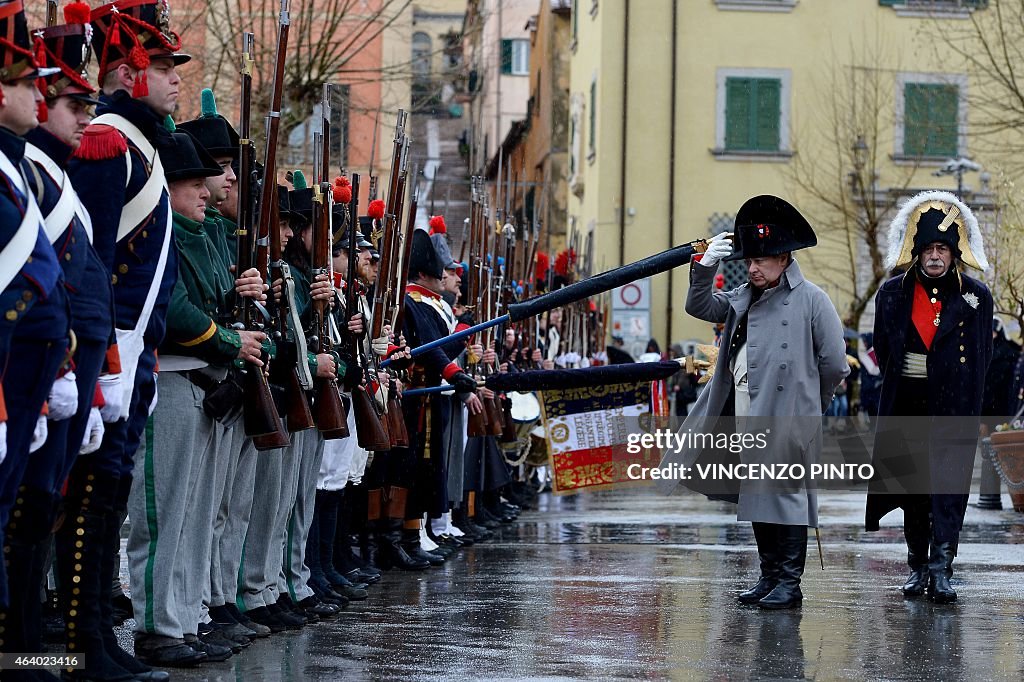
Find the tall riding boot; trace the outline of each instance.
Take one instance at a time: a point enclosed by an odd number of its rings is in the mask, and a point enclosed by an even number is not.
[[[383,531],[383,524],[381,518],[383,498],[383,489],[379,488],[365,490],[366,499],[365,508],[365,518],[361,528],[359,540],[360,558],[366,568],[379,574],[380,568],[378,561],[379,554],[378,543],[378,534]]]
[[[901,590],[905,597],[915,597],[923,595],[928,584],[929,570],[929,560],[928,553],[931,534],[928,509],[911,508],[905,511],[904,533],[908,550],[908,565],[912,571]]]
[[[760,577],[758,582],[751,588],[739,594],[738,601],[744,604],[755,604],[770,593],[778,584],[780,575],[779,558],[779,539],[777,531],[778,525],[759,522],[753,522],[752,526],[760,562]]]
[[[927,590],[928,596],[933,602],[943,604],[957,601],[957,594],[950,584],[950,580],[952,576],[952,566],[956,551],[956,542],[940,542],[934,537],[931,542],[931,555],[928,567],[929,573],[929,580]]]
[[[103,640],[105,653],[124,669],[133,674],[135,680],[148,680],[152,682],[164,682],[170,679],[169,673],[159,670],[155,670],[135,658],[120,647],[114,632],[113,602],[111,591],[103,589],[106,584],[105,577],[115,573],[120,562],[120,532],[132,479],[131,475],[121,478],[118,482],[118,490],[113,509],[107,515],[105,525],[106,538],[99,568],[98,578],[100,589],[98,602],[100,617],[100,632]]]
[[[40,587],[42,582],[40,548],[47,541],[54,517],[55,499],[50,493],[38,489],[20,486],[7,528],[4,552],[9,592],[9,604],[6,609],[0,608],[0,651],[8,653],[37,653],[42,652],[40,614]],[[40,671],[43,676],[31,679],[57,679],[48,673]],[[24,677],[29,678],[33,673],[27,673]],[[17,678],[16,672],[11,679]]]
[[[118,478],[92,467],[88,457],[78,459],[69,478],[65,520],[56,536],[56,563],[61,603],[64,613],[68,653],[85,655],[85,669],[66,669],[63,674],[66,679],[109,680],[129,680],[134,676],[107,654],[102,631],[100,600],[110,598],[109,567],[102,561],[110,545],[106,530],[107,520],[113,515],[113,506],[118,488]]]
[[[785,609],[799,607],[802,603],[802,593],[800,589],[800,582],[806,563],[808,526],[778,525],[774,524],[779,538],[779,582],[769,594],[756,603],[759,607],[769,609]]]
[[[305,563],[310,572],[309,585],[315,592],[319,592],[330,586],[323,572],[320,557],[320,531],[327,503],[327,491],[317,489],[314,506],[314,513],[312,519],[305,549]]]
[[[386,491],[381,522],[385,524],[385,532],[378,533],[378,542],[380,566],[385,569],[396,567],[405,570],[422,570],[429,567],[430,563],[424,559],[411,557],[403,547],[403,527],[408,493],[408,489],[395,486],[390,486]]]
[[[380,571],[365,570],[352,549],[352,545],[353,505],[358,502],[359,491],[346,488],[332,493],[338,499],[336,527],[330,556],[324,555],[322,559],[326,574],[337,573],[353,583],[371,584],[380,580]]]
[[[446,559],[440,555],[423,550],[421,545],[420,530],[419,525],[420,521],[418,519],[405,522],[401,535],[401,546],[409,557],[413,559],[424,560],[433,566],[441,566]]]

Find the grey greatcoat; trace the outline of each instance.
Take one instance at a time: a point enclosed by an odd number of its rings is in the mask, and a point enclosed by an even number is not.
[[[714,375],[681,427],[680,433],[707,432],[720,415],[733,413],[733,382],[729,342],[742,316],[748,312],[747,369],[751,423],[769,423],[764,418],[786,418],[775,422],[765,449],[747,449],[738,456],[742,463],[802,463],[810,473],[810,465],[818,461],[821,445],[821,416],[831,401],[835,387],[849,373],[841,322],[831,300],[819,287],[805,280],[795,258],[783,273],[779,286],[765,292],[753,306],[750,283],[728,292],[714,291],[713,283],[717,268],[691,263],[686,312],[711,323],[726,323]],[[738,520],[817,527],[817,494],[802,481],[786,483],[786,491],[779,491],[780,482],[749,480],[738,485]],[[665,461],[691,467],[707,453],[699,446],[668,454]],[[687,486],[705,492],[697,482],[686,481]],[[662,489],[674,487],[674,481]]]

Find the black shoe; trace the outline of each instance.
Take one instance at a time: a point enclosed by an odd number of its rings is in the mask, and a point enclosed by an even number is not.
[[[908,565],[911,569],[910,575],[902,588],[902,592],[905,597],[917,597],[924,594],[929,581],[929,560],[928,553],[931,534],[930,523],[927,511],[913,508],[905,512],[904,533],[908,549]]]
[[[322,620],[331,619],[336,617],[341,613],[342,608],[336,605],[327,603],[321,600],[316,596],[310,596],[300,601],[297,605],[304,610],[307,616],[311,614]]]
[[[160,667],[192,667],[208,659],[208,653],[198,651],[182,641],[164,637],[142,635],[135,638],[135,656],[145,664]]]
[[[430,566],[440,566],[446,561],[443,556],[423,550],[420,544],[419,531],[417,530],[405,529],[403,533],[402,547],[407,555],[413,559],[426,560]]]
[[[410,556],[403,547],[401,542],[402,532],[402,520],[388,519],[385,523],[387,523],[387,531],[377,533],[377,545],[378,553],[377,560],[383,569],[396,568],[415,571],[424,570],[430,567],[430,561]]]
[[[282,607],[282,601],[286,597],[280,597],[276,605],[268,605],[267,608],[288,629],[301,629],[307,622],[305,618],[295,613],[290,608]]]
[[[260,638],[266,637],[271,634],[271,630],[266,626],[255,622],[250,619],[244,614],[243,615],[235,604],[227,604],[223,607],[233,620],[247,629],[253,632],[253,637]]]
[[[261,625],[269,629],[274,635],[290,628],[276,616],[277,615],[270,611],[269,607],[263,606],[245,612],[245,616],[258,625]]]
[[[233,650],[229,647],[205,642],[196,635],[192,634],[187,634],[184,636],[185,644],[198,652],[206,654],[205,662],[222,662],[228,660],[233,654]]]
[[[343,608],[349,604],[350,600],[346,597],[336,592],[328,585],[324,583],[320,583],[311,581],[308,584],[320,600],[326,603]]]
[[[251,640],[247,638],[237,638],[229,637],[219,628],[213,627],[208,624],[200,624],[198,631],[198,636],[199,640],[206,644],[228,648],[233,653],[240,653],[243,649],[251,644]]]
[[[769,609],[786,609],[800,607],[802,603],[802,593],[800,589],[800,581],[805,567],[807,548],[807,526],[776,525],[774,523],[779,539],[779,582],[769,594],[757,602],[758,607]]]
[[[955,554],[955,544],[951,542],[938,542],[933,540],[931,546],[931,558],[928,566],[929,574],[929,580],[927,588],[928,597],[932,601],[939,604],[951,603],[957,601],[957,594],[950,584],[950,579],[952,575],[952,565]]]
[[[777,585],[779,581],[779,554],[779,539],[776,532],[777,525],[755,522],[752,525],[760,563],[760,579],[754,586],[738,595],[738,601],[743,604],[754,605],[768,595]]]

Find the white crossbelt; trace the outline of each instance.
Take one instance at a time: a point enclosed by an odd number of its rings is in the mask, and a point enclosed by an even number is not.
[[[40,229],[44,227],[43,217],[32,194],[27,190],[27,183],[22,174],[5,154],[0,153],[0,172],[7,176],[10,182],[26,199],[26,209],[21,222],[14,235],[0,253],[0,292],[7,287],[25,264],[30,256],[35,245]]]
[[[45,172],[60,186],[61,194],[55,206],[44,218],[47,234],[52,245],[65,232],[74,216],[78,216],[85,228],[91,243],[93,237],[91,220],[64,170],[59,167],[56,162],[41,150],[31,144],[26,144],[25,156],[42,167]]]

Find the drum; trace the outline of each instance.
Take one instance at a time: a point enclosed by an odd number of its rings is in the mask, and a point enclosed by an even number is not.
[[[500,444],[510,465],[516,466],[520,465],[531,448],[530,430],[534,428],[540,420],[541,412],[540,402],[534,393],[510,392],[506,394],[511,401],[511,414],[516,430],[516,440]]]
[[[546,436],[546,431],[542,425],[538,425],[529,431],[530,445],[526,458],[526,463],[531,466],[539,467],[548,465],[548,450]]]

